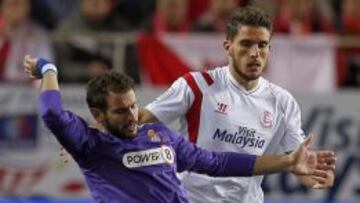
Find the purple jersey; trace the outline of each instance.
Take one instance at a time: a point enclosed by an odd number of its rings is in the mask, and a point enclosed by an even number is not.
[[[141,127],[136,137],[132,139],[119,138],[109,133],[105,133],[89,127],[87,123],[75,114],[63,110],[59,91],[52,90],[41,93],[40,98],[40,113],[47,126],[53,133],[58,140],[75,159],[82,171],[93,196],[97,202],[156,203],[183,203],[188,202],[186,194],[176,173],[187,170],[217,176],[252,176],[255,156],[251,155],[242,155],[234,153],[216,153],[203,150],[188,142],[181,136],[161,124],[148,124]]]

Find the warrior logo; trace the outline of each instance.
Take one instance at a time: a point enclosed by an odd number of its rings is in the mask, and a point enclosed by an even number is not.
[[[227,109],[228,105],[220,102],[218,102],[217,105],[217,110],[216,108],[215,112],[223,114],[227,114]]]

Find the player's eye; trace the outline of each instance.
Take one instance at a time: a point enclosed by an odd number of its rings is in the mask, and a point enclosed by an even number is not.
[[[120,114],[124,114],[125,112],[125,110],[117,110],[113,113]]]
[[[131,105],[130,107],[131,109],[135,109],[137,106],[136,102],[135,104]]]
[[[268,43],[266,42],[260,42],[258,45],[259,48],[262,49],[267,47],[268,45]]]
[[[247,40],[244,40],[240,42],[240,45],[243,47],[249,48],[253,45],[252,44],[251,42]]]

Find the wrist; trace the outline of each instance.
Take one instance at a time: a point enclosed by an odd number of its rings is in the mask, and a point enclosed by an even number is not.
[[[52,72],[56,73],[58,72],[56,66],[49,61],[43,58],[39,58],[37,61],[36,66],[36,77],[41,78],[48,72]]]
[[[284,155],[284,161],[285,161],[287,168],[286,166],[286,171],[289,172],[293,172],[295,168],[295,164],[296,162],[294,156],[293,157],[292,153]]]

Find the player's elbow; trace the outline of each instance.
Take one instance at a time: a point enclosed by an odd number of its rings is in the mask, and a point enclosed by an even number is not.
[[[50,123],[54,121],[55,120],[57,120],[60,116],[61,112],[60,112],[56,109],[49,107],[47,108],[43,108],[40,112],[40,116],[42,120],[46,123]]]

